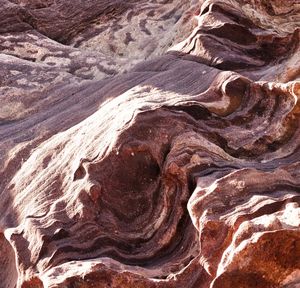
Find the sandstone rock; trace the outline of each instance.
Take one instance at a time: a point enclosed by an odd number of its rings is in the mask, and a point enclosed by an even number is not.
[[[0,287],[115,287],[149,287],[224,288],[231,287],[300,287],[300,114],[300,64],[300,1],[224,0],[183,1],[175,0],[131,1],[0,0],[0,162]]]

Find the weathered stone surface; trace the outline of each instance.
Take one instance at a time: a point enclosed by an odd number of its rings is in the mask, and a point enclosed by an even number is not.
[[[265,287],[300,287],[300,128],[300,67],[300,4],[298,0],[280,1],[245,0],[165,1],[132,1],[0,0],[0,15],[0,232],[0,287],[183,287],[190,288]]]

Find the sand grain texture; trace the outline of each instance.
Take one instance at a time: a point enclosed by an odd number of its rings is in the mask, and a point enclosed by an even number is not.
[[[239,0],[166,1],[76,0],[0,0],[0,261],[0,288],[39,288],[44,287],[163,288],[249,288],[300,287],[300,49],[300,2],[296,0],[281,1]]]

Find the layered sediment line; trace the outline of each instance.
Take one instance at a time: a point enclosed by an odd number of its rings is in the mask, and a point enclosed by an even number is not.
[[[204,288],[249,287],[298,287],[300,283],[300,152],[299,107],[300,87],[299,60],[300,7],[297,0],[289,1],[289,7],[280,1],[151,1],[63,1],[3,1],[0,7],[0,100],[0,212],[0,287],[170,287]]]

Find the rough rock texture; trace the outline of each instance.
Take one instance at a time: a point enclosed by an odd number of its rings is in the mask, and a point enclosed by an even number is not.
[[[0,288],[23,287],[102,287],[125,288],[129,287],[244,288],[300,287],[300,46],[300,0],[205,0],[200,1],[164,0],[86,0],[0,0],[0,255]]]

